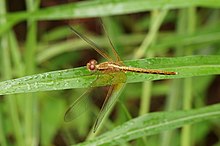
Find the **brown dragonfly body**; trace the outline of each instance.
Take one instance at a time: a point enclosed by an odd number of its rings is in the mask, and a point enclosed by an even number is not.
[[[87,69],[91,71],[97,71],[112,72],[118,71],[129,72],[143,73],[152,74],[170,75],[175,75],[178,73],[176,72],[167,71],[159,70],[148,69],[132,67],[124,66],[118,63],[114,62],[104,62],[99,64],[98,65],[96,60],[90,60],[89,64],[88,62],[87,65]]]
[[[102,121],[104,117],[110,108],[113,106],[117,99],[117,97],[112,97],[112,95],[122,89],[124,85],[124,80],[126,80],[126,76],[125,73],[128,72],[145,73],[150,74],[171,75],[176,75],[177,73],[178,72],[149,69],[140,68],[132,67],[125,66],[123,62],[122,62],[113,45],[108,35],[108,39],[111,45],[111,51],[113,52],[114,56],[117,59],[114,59],[111,57],[101,49],[93,42],[85,36],[81,34],[71,27],[70,28],[75,34],[86,42],[102,56],[109,61],[98,64],[96,60],[90,60],[87,64],[87,69],[92,72],[98,71],[99,72],[106,73],[119,72],[118,76],[124,79],[121,83],[115,85],[111,85],[109,89],[106,97],[98,116],[94,125],[93,133],[94,132],[95,132]],[[66,112],[65,117],[64,116],[65,121],[69,121],[77,117],[73,115],[74,111],[78,111],[78,108],[81,108],[81,103],[82,103],[87,100],[86,99],[85,95],[88,91],[88,90],[82,94],[69,108]],[[121,75],[123,75],[124,76],[119,76]]]

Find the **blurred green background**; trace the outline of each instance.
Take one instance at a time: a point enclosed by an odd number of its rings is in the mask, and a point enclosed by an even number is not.
[[[1,61],[0,76],[2,81],[48,72],[85,66],[90,59],[95,58],[101,62],[105,60],[96,52],[70,30],[69,25],[90,38],[99,46],[109,52],[110,46],[100,23],[101,19],[114,45],[122,60],[134,60],[142,58],[167,57],[175,58],[187,56],[195,57],[202,54],[206,59],[213,55],[220,58],[220,0],[169,0],[139,0],[135,1],[129,0],[68,0],[64,1],[52,0],[43,1],[37,0],[16,1],[10,0],[0,0],[0,49]],[[69,123],[64,122],[64,116],[67,109],[86,89],[75,89],[57,90],[56,82],[51,86],[50,91],[36,90],[40,92],[13,94],[7,92],[13,85],[14,79],[10,84],[2,83],[1,88],[2,92],[0,98],[0,146],[61,146],[79,144],[92,145],[99,145],[93,141],[99,135],[100,141],[108,141],[117,137],[103,134],[134,118],[151,112],[162,111],[166,113],[173,111],[188,110],[208,107],[212,104],[217,104],[220,100],[220,76],[219,59],[208,60],[209,67],[203,75],[189,70],[187,79],[180,75],[177,79],[150,81],[159,75],[153,75],[151,79],[144,80],[126,85],[120,96],[120,101],[115,106],[110,115],[104,122],[97,133],[92,133],[92,127],[106,95],[107,88],[98,88],[86,95],[90,100],[90,104],[86,106],[88,112]],[[207,118],[199,117],[200,122],[192,125],[185,125],[183,119],[179,129],[170,126],[165,129],[161,128],[159,123],[164,121],[157,120],[158,133],[147,134],[143,132],[138,137],[132,136],[128,138],[118,138],[117,145],[184,146],[220,146],[220,127],[218,119]],[[181,71],[181,67],[186,60],[173,62],[170,67],[178,66],[175,71]],[[199,68],[199,63],[206,64],[206,60],[202,58],[187,65],[193,69],[193,63]],[[29,90],[27,78],[18,84]],[[167,62],[152,60],[152,64],[157,63],[163,66]],[[117,128],[113,133],[119,133],[118,137],[123,136]],[[113,139],[108,145],[114,145]],[[176,115],[184,116],[183,112]],[[147,127],[148,123],[141,125]]]

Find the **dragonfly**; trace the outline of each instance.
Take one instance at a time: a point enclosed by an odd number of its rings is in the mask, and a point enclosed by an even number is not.
[[[97,117],[93,127],[93,132],[95,133],[106,114],[111,108],[117,100],[118,94],[123,88],[126,83],[126,72],[144,73],[149,74],[170,75],[176,75],[177,73],[178,72],[152,69],[139,68],[135,67],[126,66],[121,59],[118,54],[106,30],[103,24],[102,25],[102,26],[105,32],[109,42],[111,46],[111,50],[114,56],[115,57],[110,57],[104,50],[99,48],[95,43],[84,35],[75,30],[73,27],[69,26],[71,30],[72,30],[74,34],[83,40],[91,47],[103,57],[108,61],[104,62],[103,62],[99,64],[98,63],[95,59],[90,60],[87,64],[86,66],[89,71],[93,73],[96,72],[106,74],[113,73],[117,73],[111,78],[119,79],[119,83],[115,84],[111,84],[109,88],[106,96],[100,111]],[[85,103],[87,97],[84,95],[90,90],[86,90],[81,96],[76,99],[76,100],[67,110],[64,117],[64,120],[68,122],[76,118],[75,114],[79,114],[83,111],[81,111],[77,113],[73,111],[78,111],[78,108],[83,104],[81,103]],[[90,85],[92,88],[96,81],[97,83],[99,78],[95,78],[97,79],[93,82]],[[99,73],[98,76],[96,77],[99,77]]]

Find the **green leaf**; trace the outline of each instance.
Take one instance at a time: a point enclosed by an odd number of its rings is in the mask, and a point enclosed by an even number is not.
[[[97,0],[93,0],[95,1],[86,1],[82,2],[72,3],[56,6],[51,7],[43,9],[34,13],[29,13],[29,15],[21,13],[20,15],[23,16],[27,16],[35,19],[42,20],[68,19],[69,18],[79,18],[100,17],[114,15],[124,14],[135,13],[152,10],[159,9],[165,9],[182,8],[194,6],[219,7],[220,7],[220,4],[218,0],[196,0],[192,1],[188,0],[189,1],[183,0],[156,0],[158,1],[152,0],[135,0],[137,1],[129,0],[107,0],[103,1]]]
[[[56,131],[61,125],[63,121],[63,114],[66,109],[64,101],[60,98],[54,97],[54,95],[52,95],[52,97],[43,98],[43,101],[41,105],[41,119],[40,117],[41,123],[41,128],[40,133],[41,131],[40,137],[41,135],[41,141],[42,145],[47,146],[45,145],[50,145],[50,144],[53,140],[54,136],[55,138]],[[49,95],[47,95],[45,93],[44,97]],[[57,108],[54,108],[55,107]],[[52,109],[54,110],[51,110]]]
[[[85,67],[79,67],[81,68],[76,68],[64,70],[50,72],[28,76],[16,79],[0,82],[0,95],[8,94],[21,93],[33,92],[40,91],[59,90],[75,88],[84,88],[91,87],[91,84],[98,76],[100,81],[93,85],[92,87],[103,86],[114,84],[121,83],[123,79],[113,78],[112,77],[118,74],[116,73],[103,74],[101,73],[92,73],[88,71]],[[130,66],[151,69],[159,69],[169,71],[174,71],[178,73],[177,75],[167,75],[149,74],[128,72],[126,73],[127,79],[126,83],[142,82],[148,80],[172,79],[179,78],[184,78],[188,77],[209,75],[220,74],[220,56],[209,55],[207,56],[188,56],[184,57],[162,58],[155,58],[135,60],[125,61],[126,66]]]
[[[157,55],[158,54],[164,54],[164,52],[167,52],[169,48],[174,47],[181,45],[185,46],[192,45],[192,49],[197,49],[196,45],[201,45],[207,44],[209,45],[220,41],[220,33],[219,26],[213,28],[213,25],[211,28],[207,29],[201,28],[196,32],[192,34],[179,34],[173,33],[163,34],[159,34],[159,38],[158,43],[154,45],[154,49]],[[40,64],[45,61],[46,61],[65,52],[80,50],[87,48],[88,44],[83,41],[83,40],[79,38],[80,39],[75,39],[73,40],[71,39],[67,41],[54,43],[53,44],[48,46],[48,43],[44,45],[39,44],[39,51],[37,57],[37,62]],[[124,34],[119,37],[118,36],[114,36],[118,43],[123,44],[123,46],[133,46],[137,44],[141,43],[145,36],[145,34],[142,34],[139,33],[135,34]],[[97,43],[97,45],[101,48],[108,48],[108,43],[106,39],[102,37],[89,36],[90,39]],[[63,32],[67,31],[67,27],[64,29],[62,29],[62,33]],[[56,34],[52,33],[51,36],[56,36]],[[119,51],[118,49],[119,53],[120,55],[120,49]],[[201,48],[200,46],[198,47]]]
[[[118,15],[135,13],[153,10],[158,9],[173,9],[197,6],[220,8],[220,4],[218,0],[192,0],[194,1],[188,0],[147,0],[149,1],[143,0],[135,0],[137,1],[129,0],[107,0],[103,1],[99,0],[95,0],[93,1],[86,1],[61,5],[46,8],[33,12],[19,12],[13,13],[6,15],[8,22],[0,27],[0,35],[14,25],[29,18],[39,20],[55,20],[75,18],[82,18],[101,17],[105,16]]]
[[[220,104],[215,104],[217,105],[208,106],[203,108],[185,111],[163,112],[158,112],[146,114],[137,118],[131,120],[127,122],[122,125],[117,127],[110,131],[92,140],[88,141],[78,144],[78,146],[105,145],[121,145],[121,144],[126,142],[132,140],[145,136],[153,135],[164,131],[173,129],[181,127],[184,125],[188,124],[192,124],[203,121],[212,119],[213,118],[220,118]]]

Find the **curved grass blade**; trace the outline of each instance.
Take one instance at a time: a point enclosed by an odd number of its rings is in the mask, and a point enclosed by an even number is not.
[[[170,130],[181,127],[188,124],[192,124],[203,121],[208,120],[215,118],[220,118],[220,104],[215,104],[217,105],[213,105],[197,109],[190,110],[184,111],[162,112],[149,113],[131,120],[119,126],[112,130],[105,133],[100,136],[95,138],[95,139],[78,144],[77,146],[86,146],[97,145],[95,146],[104,145],[109,145],[107,146],[116,145],[121,145],[121,144],[141,137],[146,136],[154,135],[165,131]]]
[[[123,62],[128,66],[139,67],[144,68],[165,70],[169,71],[170,70],[178,72],[180,74],[173,76],[159,75],[155,75],[135,73],[126,73],[127,83],[141,82],[149,80],[153,80],[170,79],[191,77],[198,76],[203,76],[220,74],[220,55],[206,55],[204,56],[190,56],[167,58],[169,57],[163,58],[152,58],[135,60],[125,61]],[[5,81],[0,82],[0,95],[34,92],[42,91],[61,90],[75,88],[86,88],[90,87],[91,83],[97,78],[97,75],[93,75],[84,67],[77,68],[43,73]],[[122,83],[121,80],[113,79],[111,83],[107,82],[100,82],[96,83],[93,87],[104,86],[115,84]],[[109,78],[107,74],[99,74],[100,78],[104,79]],[[111,76],[116,76],[113,72]]]

